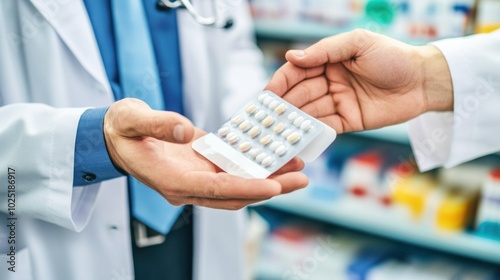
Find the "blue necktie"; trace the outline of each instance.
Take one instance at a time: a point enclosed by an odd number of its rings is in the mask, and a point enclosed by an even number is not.
[[[143,100],[152,108],[156,110],[164,110],[165,106],[153,47],[142,0],[112,0],[112,6],[113,18],[117,49],[117,57],[121,84],[124,97],[133,97]],[[183,207],[172,206],[160,195],[134,178],[130,176],[129,181],[133,216],[147,226],[163,234],[167,234],[177,218],[182,211]]]

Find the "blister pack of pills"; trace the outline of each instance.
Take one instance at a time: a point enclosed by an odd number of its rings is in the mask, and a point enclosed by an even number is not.
[[[330,127],[292,105],[270,91],[266,91],[257,95],[239,110],[231,119],[224,123],[216,132],[207,134],[193,142],[192,148],[218,166],[227,173],[245,178],[266,178],[279,169],[297,155],[308,163],[316,158],[336,139],[336,132]]]

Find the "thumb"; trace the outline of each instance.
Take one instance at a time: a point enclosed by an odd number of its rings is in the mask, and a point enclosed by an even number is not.
[[[185,143],[192,140],[194,133],[194,128],[192,123],[186,118],[178,113],[167,111],[159,111],[151,109],[146,103],[137,99],[127,98],[117,102],[110,107],[107,114],[108,122],[110,127],[114,127],[114,130],[123,136],[133,138],[146,136],[155,138],[160,140],[177,143]]]
[[[177,143],[185,143],[192,140],[194,133],[194,128],[192,123],[185,117],[177,113],[168,111],[158,111],[149,109],[145,115],[137,119],[136,128],[136,132],[143,136],[149,136],[160,140]]]
[[[297,66],[306,68],[315,67],[328,63],[336,63],[352,59],[362,52],[368,41],[371,41],[374,34],[366,30],[358,29],[353,31],[325,38],[316,43],[304,50],[291,50],[286,53],[286,59],[291,63]]]

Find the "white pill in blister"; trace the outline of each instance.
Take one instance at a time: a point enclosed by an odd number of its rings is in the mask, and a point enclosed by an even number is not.
[[[264,137],[260,139],[260,143],[265,146],[266,145],[267,145],[271,142],[272,138],[270,135],[268,135],[264,136]]]
[[[272,116],[268,116],[260,123],[266,127],[267,127],[271,126],[274,122],[274,118]]]
[[[229,127],[225,126],[221,127],[218,131],[218,135],[221,137],[225,137],[229,132],[230,131]]]
[[[260,153],[260,154],[256,156],[255,160],[259,162],[260,164],[268,155],[265,153]]]
[[[277,124],[273,129],[274,132],[279,134],[280,133],[284,130],[285,126],[284,123],[281,122]]]
[[[286,129],[281,135],[286,138],[287,137],[293,132],[291,129]]]
[[[252,138],[254,138],[260,134],[260,128],[256,126],[254,126],[248,133],[248,135]]]
[[[269,98],[268,94],[262,93],[264,94],[262,94],[258,97],[258,101],[263,102],[268,96]]]
[[[245,132],[251,128],[251,124],[250,121],[246,120],[244,121],[239,125],[239,129],[243,131],[244,132]]]
[[[251,149],[248,153],[250,157],[251,156],[253,158],[255,158],[259,153],[260,155],[260,149],[256,148]]]
[[[284,145],[280,145],[274,152],[278,155],[281,156],[285,154],[287,150],[285,146]]]
[[[287,109],[287,106],[283,103],[282,103],[273,110],[279,115],[283,114]]]
[[[306,120],[300,125],[300,129],[305,130],[303,131],[308,131],[310,128],[311,130],[312,124],[310,120]]]
[[[269,103],[268,107],[273,110],[279,105],[279,102],[275,100],[274,100],[270,103]]]
[[[227,139],[228,143],[233,144],[234,144],[239,140],[239,136],[235,133],[233,132],[231,132],[227,134]]]
[[[282,146],[282,143],[278,141],[273,142],[270,146],[269,145],[270,150],[274,152],[281,144]]]
[[[296,112],[292,112],[288,115],[288,119],[291,123],[292,122],[298,117],[298,113]]]
[[[274,161],[272,157],[270,156],[268,156],[262,160],[262,165],[264,165],[266,167],[270,166],[273,162]]]
[[[251,143],[249,142],[245,142],[239,145],[239,147],[240,151],[245,152],[247,152],[251,147]]]
[[[236,125],[238,125],[243,119],[241,115],[238,115],[234,117],[231,120],[231,124]]]
[[[304,120],[304,117],[300,116],[296,118],[293,123],[296,127],[300,127],[300,126]]]
[[[275,99],[269,96],[265,98],[263,102],[263,104],[267,106],[268,105]]]
[[[260,121],[261,120],[265,118],[267,114],[266,113],[264,110],[260,110],[256,113],[255,118]]]
[[[250,105],[249,107],[247,107],[245,111],[249,114],[251,115],[252,114],[256,111],[257,107],[255,104]]]
[[[296,132],[295,132],[291,134],[287,137],[287,141],[293,144],[297,143],[301,138],[300,134]]]

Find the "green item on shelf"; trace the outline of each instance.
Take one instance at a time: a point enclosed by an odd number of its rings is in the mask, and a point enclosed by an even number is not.
[[[384,25],[388,25],[392,23],[395,14],[395,10],[389,1],[385,0],[371,0],[367,2],[365,10],[368,19],[373,20],[378,23]]]

